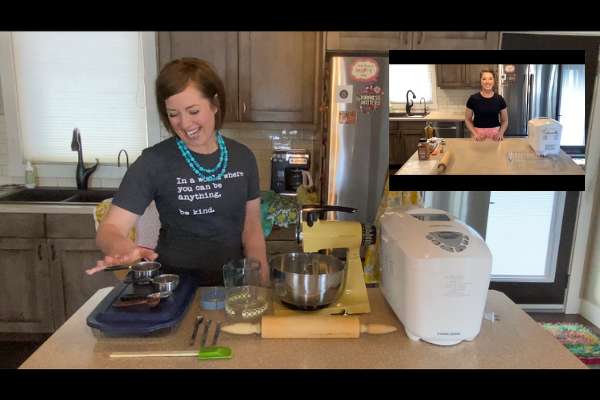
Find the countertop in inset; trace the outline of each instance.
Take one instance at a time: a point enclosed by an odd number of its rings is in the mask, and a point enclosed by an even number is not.
[[[537,169],[533,170],[521,169],[511,166],[506,156],[510,152],[516,153],[521,152],[534,153],[527,138],[506,138],[502,141],[498,142],[488,139],[482,142],[478,142],[470,138],[454,138],[445,140],[446,144],[438,148],[438,154],[425,161],[419,161],[416,151],[395,175],[426,175],[435,173],[440,160],[449,151],[453,152],[446,171],[442,175],[585,175],[585,171],[579,166],[561,149],[558,155],[558,161],[555,169]],[[443,146],[444,153],[439,152]]]

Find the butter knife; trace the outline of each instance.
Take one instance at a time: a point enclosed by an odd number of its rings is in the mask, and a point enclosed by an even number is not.
[[[218,336],[220,332],[221,326],[221,322],[220,320],[217,324],[212,344],[212,347],[215,347],[217,343]]]
[[[208,331],[211,324],[212,320],[208,320],[205,325],[203,336],[200,348],[204,347],[205,346],[208,334]]]
[[[195,326],[191,339],[189,343],[189,346],[193,346],[199,327],[199,326],[203,319],[203,316],[198,316],[196,320]]]

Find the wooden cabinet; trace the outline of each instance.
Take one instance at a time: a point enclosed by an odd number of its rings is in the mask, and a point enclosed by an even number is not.
[[[500,47],[500,31],[420,31],[413,34],[413,50],[498,50]]]
[[[378,51],[401,50],[411,50],[413,32],[378,31],[372,32],[340,31],[342,32],[327,32],[326,41],[327,50],[365,50]]]
[[[424,127],[425,129],[425,122],[411,121],[389,121],[390,137],[390,165],[402,165],[417,151],[417,147],[421,138],[425,136]]]
[[[95,264],[103,255],[95,244],[95,229],[93,217],[89,214],[52,214],[0,213],[0,292],[3,298],[0,304],[0,332],[39,333],[53,332],[59,327],[99,289],[117,284],[118,281],[113,273],[87,275],[84,271]]]
[[[402,138],[399,130],[398,129],[398,122],[390,122],[389,127],[389,165],[400,165],[404,163],[404,155]]]
[[[316,126],[317,116],[317,84],[320,80],[322,37],[321,32],[158,32],[159,52],[159,64],[161,68],[170,61],[184,57],[194,57],[206,60],[214,66],[225,85],[227,100],[226,127],[236,128],[241,123],[304,123]]]
[[[480,88],[480,72],[485,68],[494,69],[494,64],[436,64],[436,70],[437,86],[441,88]]]
[[[105,257],[95,243],[96,231],[93,216],[85,214],[46,214],[46,223],[50,263],[52,276],[63,277],[53,284],[53,295],[56,303],[55,316],[55,323],[57,328],[61,325],[95,293],[102,288],[118,285],[119,281],[113,272],[101,272],[91,275],[85,274],[85,270],[95,266],[97,261]]]
[[[378,51],[401,50],[498,50],[500,46],[500,31],[416,31],[380,32],[327,32],[327,50],[361,50]]]
[[[0,303],[0,332],[16,332],[41,333],[54,331],[54,323],[52,293],[49,263],[48,249],[45,238],[0,238],[0,291],[2,299]]]

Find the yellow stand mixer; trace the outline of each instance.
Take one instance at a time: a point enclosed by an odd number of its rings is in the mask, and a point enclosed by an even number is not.
[[[317,252],[321,250],[340,248],[347,249],[346,253],[347,273],[345,285],[343,292],[333,303],[326,307],[315,311],[303,311],[291,310],[274,301],[274,315],[289,315],[299,313],[309,313],[313,315],[355,314],[370,312],[370,308],[360,255],[360,245],[369,245],[375,243],[376,237],[376,231],[373,225],[350,221],[326,220],[320,219],[318,215],[323,215],[327,212],[342,212],[355,213],[356,209],[347,207],[324,205],[304,205],[297,225],[296,236],[297,242],[302,248],[304,252]]]

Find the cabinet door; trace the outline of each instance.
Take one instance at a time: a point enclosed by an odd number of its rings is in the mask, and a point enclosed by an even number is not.
[[[0,238],[0,332],[45,333],[54,331],[53,305],[51,294],[51,284],[47,240],[39,238]]]
[[[237,32],[171,31],[173,32],[159,32],[159,63],[161,70],[169,61],[186,57],[194,57],[207,61],[215,68],[225,87],[227,108],[226,121],[238,121],[238,87]]]
[[[404,158],[403,145],[399,131],[395,130],[389,132],[389,165],[398,165],[403,164],[405,160]]]
[[[437,86],[441,88],[450,87],[464,87],[465,83],[465,64],[436,64],[436,70]]]
[[[239,104],[241,121],[274,122],[296,122],[315,123],[315,102],[317,59],[317,42],[320,35],[316,32],[239,32]]]
[[[94,266],[97,260],[103,259],[104,255],[98,248],[94,239],[48,239],[50,254],[50,264],[53,274],[62,276],[62,286],[53,287],[53,297],[60,303],[56,308],[56,324],[57,328],[76,312],[86,301],[100,289],[117,285],[119,281],[113,272],[102,271],[88,276],[84,271]]]
[[[352,50],[361,51],[365,50],[376,51],[403,50],[410,50],[412,46],[412,42],[413,32],[402,31],[382,32],[365,32],[343,31],[341,32],[327,32],[327,50]]]
[[[494,64],[465,64],[465,86],[472,87],[481,88],[480,79],[480,72],[485,68],[494,69]]]
[[[499,50],[499,31],[419,31],[413,33],[413,50]]]
[[[401,130],[400,132],[402,137],[404,156],[403,162],[406,162],[417,150],[418,145],[420,141],[420,138],[424,137],[424,133],[423,130]]]

